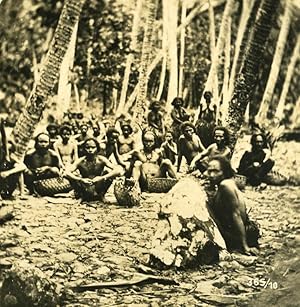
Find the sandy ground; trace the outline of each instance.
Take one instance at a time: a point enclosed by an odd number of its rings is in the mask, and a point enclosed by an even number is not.
[[[57,283],[59,289],[67,289],[71,286],[107,281],[129,280],[139,275],[139,264],[145,261],[157,223],[157,213],[164,194],[145,194],[140,207],[126,209],[118,206],[112,194],[108,195],[109,204],[96,203],[82,204],[68,198],[37,198],[31,197],[27,200],[6,201],[1,207],[14,207],[15,218],[0,228],[0,263],[29,263],[44,272],[47,277]],[[178,286],[153,283],[139,287],[134,286],[117,289],[104,289],[79,293],[67,290],[63,306],[217,306],[222,305],[231,306],[296,306],[300,300],[296,290],[299,279],[299,226],[300,192],[298,187],[269,187],[262,192],[248,187],[244,193],[247,200],[247,208],[251,210],[250,214],[261,226],[262,233],[260,254],[257,258],[249,257],[224,262],[211,266],[203,266],[193,271],[165,271],[156,273],[177,280]],[[294,174],[299,172],[299,162],[300,144],[294,142],[279,143],[274,152],[277,162],[277,168],[282,170],[284,174]]]

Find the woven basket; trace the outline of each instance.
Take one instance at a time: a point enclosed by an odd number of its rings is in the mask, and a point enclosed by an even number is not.
[[[148,186],[148,191],[152,193],[165,193],[169,191],[178,181],[177,179],[169,178],[148,178],[147,182]]]
[[[243,190],[244,189],[245,189],[247,178],[245,176],[237,174],[235,174],[234,178],[237,185],[239,189]]]
[[[268,185],[281,186],[282,186],[288,183],[288,177],[285,176],[276,171],[271,171],[264,177],[263,182],[267,183]]]
[[[130,207],[134,206],[138,206],[140,204],[141,194],[140,188],[138,182],[135,181],[131,179],[124,178],[120,178],[115,180],[114,189],[114,194],[116,198],[119,205]]]
[[[53,178],[45,179],[34,181],[34,191],[38,194],[42,196],[52,196],[59,193],[67,193],[71,191],[72,187],[68,179],[67,179],[63,177],[57,177]]]

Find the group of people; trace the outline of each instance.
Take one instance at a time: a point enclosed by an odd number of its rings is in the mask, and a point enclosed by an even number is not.
[[[200,114],[205,116],[204,125],[199,118],[196,128],[189,120],[189,115],[183,107],[183,100],[176,97],[172,103],[173,109],[171,113],[172,125],[168,130],[164,125],[159,103],[155,101],[150,105],[148,117],[148,126],[141,133],[140,140],[129,119],[123,118],[109,126],[92,125],[80,118],[80,125],[66,121],[59,126],[52,123],[48,125],[46,131],[41,132],[34,138],[34,147],[28,150],[22,163],[11,161],[9,152],[14,150],[12,144],[9,149],[4,130],[1,134],[0,177],[2,199],[11,197],[17,185],[18,174],[22,173],[29,193],[36,193],[35,187],[36,183],[46,179],[62,177],[67,178],[75,192],[76,197],[86,201],[103,200],[107,191],[116,177],[125,176],[138,182],[142,191],[147,189],[148,178],[177,178],[182,166],[182,160],[184,156],[187,166],[187,172],[200,176],[206,176],[215,192],[214,199],[210,208],[211,214],[215,219],[229,249],[239,249],[245,252],[250,250],[247,240],[247,218],[244,201],[236,184],[234,178],[236,172],[246,177],[249,184],[257,186],[261,184],[265,175],[272,169],[274,162],[271,158],[265,138],[262,134],[254,134],[251,138],[251,150],[244,153],[237,171],[232,170],[230,159],[232,154],[229,144],[229,134],[227,128],[220,126],[215,126],[215,122],[207,123],[206,120],[214,120],[213,109],[208,105],[206,111],[201,110]],[[210,101],[211,96],[206,93],[206,100]]]

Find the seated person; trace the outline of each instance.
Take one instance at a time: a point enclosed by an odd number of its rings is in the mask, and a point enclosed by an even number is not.
[[[84,152],[83,145],[85,141],[85,140],[89,138],[88,134],[89,126],[86,124],[84,123],[80,125],[80,131],[79,133],[75,138],[77,142],[78,150],[78,156],[80,157],[84,155]]]
[[[106,136],[106,142],[100,144],[100,154],[104,156],[108,159],[110,159],[112,155],[113,156],[118,164],[125,168],[126,166],[122,159],[121,158],[118,150],[117,143],[120,135],[118,131],[115,128],[111,127],[107,129]]]
[[[178,143],[178,161],[177,170],[179,173],[182,159],[182,157],[185,157],[187,164],[190,165],[194,158],[201,152],[206,149],[205,148],[200,139],[195,133],[195,129],[194,125],[190,122],[184,122],[181,127],[182,134],[179,138]]]
[[[102,200],[113,181],[115,177],[122,175],[123,169],[119,166],[114,165],[105,157],[99,154],[100,150],[99,144],[94,138],[89,138],[83,143],[84,152],[84,156],[78,159],[73,165],[71,171],[66,173],[66,177],[70,180],[77,197],[87,201]],[[78,169],[80,176],[74,173]]]
[[[201,171],[203,173],[207,169],[207,165],[209,158],[218,155],[218,156],[222,156],[228,159],[230,159],[231,150],[230,149],[228,145],[229,145],[229,134],[227,129],[223,127],[219,126],[214,129],[213,138],[214,136],[214,141],[215,142],[210,145],[203,151],[196,156],[193,160],[190,165],[190,170],[194,170],[197,169]]]
[[[59,138],[59,128],[56,124],[52,123],[50,123],[47,127],[46,129],[49,135],[50,139],[50,149],[54,149],[54,144]]]
[[[13,144],[8,142],[7,141],[5,131],[4,124],[5,123],[1,122],[0,145],[0,199],[8,199],[12,198],[12,195],[16,188],[19,180],[19,174],[24,171],[26,167],[23,163],[17,162],[12,159],[11,154],[13,151]]]
[[[258,186],[262,183],[265,176],[270,172],[273,167],[275,163],[271,158],[271,151],[267,147],[266,137],[262,134],[254,134],[251,138],[250,142],[252,146],[250,151],[246,151],[241,158],[240,163],[238,169],[238,173],[247,177],[247,181],[250,185],[254,186]]]
[[[159,145],[162,143],[162,139],[164,132],[163,114],[161,111],[161,103],[158,101],[152,101],[149,107],[150,112],[149,112],[147,117],[148,123],[149,128],[156,134]]]
[[[207,171],[208,179],[210,183],[212,190],[216,190],[213,195],[212,199],[209,203],[208,207],[209,211],[225,241],[227,248],[230,252],[235,251],[246,253],[257,252],[259,232],[258,228],[255,230],[251,229],[249,219],[246,212],[246,208],[242,193],[238,188],[233,178],[234,172],[228,159],[220,156],[216,156],[211,158],[208,164]]]
[[[35,148],[26,154],[24,158],[24,164],[26,165],[25,176],[24,178],[26,186],[28,187],[30,193],[34,193],[34,181],[38,180],[51,178],[58,177],[60,173],[59,157],[54,151],[50,149],[50,136],[46,133],[41,133],[36,136],[35,141]]]
[[[55,152],[59,155],[60,163],[64,169],[68,168],[74,161],[78,159],[77,145],[76,141],[70,139],[72,134],[72,129],[69,125],[65,125],[61,127],[60,132],[61,139],[54,143],[54,148]]]
[[[149,130],[145,130],[142,134],[142,139],[143,149],[133,152],[132,157],[132,163],[133,167],[132,174],[133,179],[138,180],[143,191],[147,188],[147,178],[167,178],[168,176],[176,179],[176,174],[171,161],[167,159],[163,159],[162,154],[160,150],[156,148],[156,136],[154,132]]]
[[[169,130],[165,135],[165,141],[162,143],[160,149],[161,147],[162,154],[164,159],[169,159],[172,163],[174,165],[176,161],[177,153],[177,146],[173,139],[172,133]]]
[[[122,133],[119,137],[117,143],[118,151],[120,154],[121,155],[130,153],[135,147],[135,141],[133,133],[133,130],[129,122],[125,121],[124,121],[120,123],[120,125]]]

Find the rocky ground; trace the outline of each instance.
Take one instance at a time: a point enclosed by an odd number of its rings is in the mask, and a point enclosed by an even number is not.
[[[217,306],[221,305],[244,306],[296,306],[300,299],[296,289],[299,284],[299,224],[300,194],[299,187],[269,187],[261,192],[251,188],[246,188],[245,194],[251,217],[258,221],[262,228],[261,249],[259,257],[235,257],[211,266],[205,266],[193,271],[165,271],[151,273],[170,278],[176,281],[178,285],[168,285],[157,282],[146,282],[142,285],[133,285],[116,288],[105,287],[94,291],[76,292],[69,289],[75,286],[85,284],[130,280],[141,277],[140,273],[146,273],[140,264],[145,263],[157,222],[157,213],[164,194],[143,194],[142,205],[134,208],[124,208],[117,205],[112,194],[108,194],[108,203],[80,203],[68,198],[33,198],[3,202],[2,209],[13,207],[15,218],[0,227],[0,261],[1,277],[14,263],[20,266],[29,264],[40,269],[48,278],[58,285],[57,291],[64,293],[62,306]],[[294,142],[278,143],[274,155],[277,159],[277,167],[287,174],[294,174],[300,170],[297,158],[300,152],[300,144]]]

